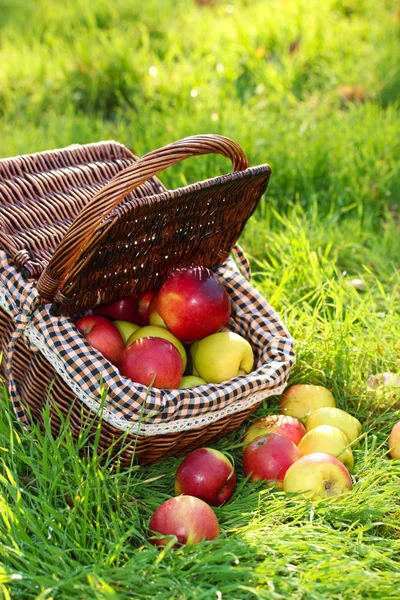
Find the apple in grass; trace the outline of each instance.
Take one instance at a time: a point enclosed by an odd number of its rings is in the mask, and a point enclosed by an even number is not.
[[[183,364],[183,371],[185,370],[187,361],[187,357],[185,349],[180,341],[168,330],[162,327],[156,326],[152,326],[148,325],[140,328],[133,332],[129,338],[127,344],[128,345],[137,340],[142,338],[151,337],[157,337],[165,339],[173,343],[179,352],[181,356]]]
[[[335,496],[341,496],[348,493],[352,490],[352,482],[350,474],[348,470],[342,462],[330,454],[321,452],[316,452],[302,457],[291,465],[287,471],[284,479],[283,486],[285,493],[303,493],[309,496],[314,497],[328,498]]]
[[[155,309],[170,331],[180,340],[187,343],[202,339],[218,331],[226,324],[230,317],[230,300],[227,292],[224,287],[215,277],[211,270],[203,266],[190,266],[190,267],[174,269],[167,277],[156,296]]]
[[[183,369],[183,364],[181,356],[176,347],[168,340],[157,337],[145,337],[137,340],[129,344],[122,353],[118,366],[121,374],[132,379],[134,381],[143,385],[158,388],[178,388],[182,377]]]
[[[294,417],[304,421],[311,412],[322,407],[336,407],[336,402],[334,396],[328,389],[323,386],[308,384],[296,384],[287,388],[281,398],[280,403],[280,413]]]
[[[354,459],[352,451],[349,445],[349,440],[343,431],[336,427],[329,425],[320,425],[306,433],[300,442],[298,447],[302,455],[307,455],[313,453],[324,452],[332,455],[339,459],[346,467],[350,471],[354,468]]]
[[[254,356],[252,348],[248,341],[238,334],[230,331],[224,331],[210,335],[203,339],[192,344],[190,349],[193,365],[193,374],[202,378],[208,383],[219,383],[230,379],[239,375],[243,375],[251,372],[254,364]]]
[[[291,440],[294,444],[298,445],[303,436],[306,434],[306,429],[302,423],[296,418],[286,415],[269,415],[254,422],[247,430],[243,439],[243,443],[247,444],[257,438],[270,433],[276,433],[284,436]]]
[[[337,427],[343,431],[351,444],[357,447],[360,443],[356,441],[362,433],[362,426],[358,419],[341,409],[333,407],[322,407],[310,413],[307,418],[306,425],[307,432],[321,425],[329,425]]]
[[[109,320],[104,317],[97,315],[88,315],[75,320],[75,325],[79,331],[83,334],[88,343],[100,352],[108,360],[114,364],[118,363],[125,347],[124,341],[118,328]]]
[[[175,494],[187,494],[201,499],[211,505],[216,506],[220,506],[229,500],[235,490],[236,484],[236,478],[233,465],[223,453],[215,449],[209,448],[199,448],[187,455],[181,463],[177,471],[175,479]]]
[[[169,499],[160,505],[156,510],[152,516],[149,523],[149,528],[150,542],[159,546],[166,546],[171,540],[173,535],[178,539],[174,546],[197,543],[203,540],[212,540],[218,537],[219,533],[219,524],[216,516],[213,510],[207,503],[200,499],[189,495],[181,495]]]
[[[301,454],[298,448],[292,441],[285,437],[276,433],[272,433],[259,437],[254,440],[245,448],[243,456],[243,468],[245,477],[249,476],[251,480],[258,481],[265,480],[279,488],[282,488],[285,474],[288,469],[293,463],[301,458]]]
[[[393,427],[390,434],[389,439],[389,453],[391,458],[395,459],[400,458],[400,421],[398,421]]]

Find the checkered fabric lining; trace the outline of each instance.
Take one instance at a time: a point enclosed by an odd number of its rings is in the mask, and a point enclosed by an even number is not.
[[[193,422],[193,427],[198,426],[196,418],[208,414],[211,420],[217,420],[233,404],[237,405],[232,413],[240,409],[240,404],[250,396],[262,398],[281,391],[286,384],[291,368],[295,361],[292,339],[276,313],[259,293],[238,270],[237,264],[249,275],[247,258],[240,249],[236,248],[234,253],[236,264],[231,258],[215,271],[216,276],[224,285],[231,299],[232,317],[226,328],[235,331],[249,340],[255,353],[256,369],[247,376],[240,376],[220,384],[210,384],[193,389],[177,390],[153,389],[149,392],[146,387],[120,375],[119,371],[86,342],[69,317],[55,317],[50,315],[48,306],[40,307],[29,316],[30,308],[34,308],[36,301],[36,290],[27,284],[9,262],[3,252],[1,257],[2,281],[0,292],[0,303],[16,320],[19,334],[24,329],[25,339],[33,351],[41,351],[77,395],[93,409],[99,409],[100,387],[102,381],[108,391],[102,417],[123,431],[142,420],[140,432],[149,427],[157,426],[178,421]],[[26,416],[17,391],[10,389],[14,411],[21,421],[26,422]],[[12,348],[7,356],[9,370],[12,370]]]

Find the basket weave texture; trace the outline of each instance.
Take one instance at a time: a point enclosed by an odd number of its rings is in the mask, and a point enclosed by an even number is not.
[[[89,420],[94,428],[100,423],[100,449],[106,450],[112,446],[123,464],[130,464],[134,453],[143,464],[173,455],[180,455],[234,429],[269,395],[280,393],[285,387],[294,358],[292,340],[277,314],[250,284],[247,258],[235,243],[267,186],[270,173],[268,164],[250,169],[241,148],[229,139],[216,136],[198,136],[182,140],[138,159],[128,149],[114,142],[87,145],[0,161],[0,268],[0,319],[1,347],[4,357],[1,373],[8,385],[10,397],[17,418],[28,427],[31,419],[41,421],[43,408],[49,404],[53,431],[58,434],[61,415],[69,414],[72,432],[76,438]],[[227,327],[247,338],[252,345],[256,360],[254,372],[219,384],[210,384],[193,389],[177,390],[147,389],[125,377],[98,352],[91,347],[73,325],[74,313],[134,292],[157,287],[173,267],[188,264],[202,264],[211,267],[231,298],[232,315]],[[215,151],[231,158],[235,173],[168,192],[156,178],[156,173],[186,157]]]

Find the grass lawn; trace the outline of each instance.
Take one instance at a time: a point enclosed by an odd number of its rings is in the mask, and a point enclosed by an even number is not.
[[[239,484],[231,501],[216,511],[222,535],[213,542],[160,551],[147,542],[147,523],[156,506],[173,494],[174,474],[180,460],[173,458],[151,467],[112,472],[95,458],[81,459],[67,432],[56,441],[48,433],[25,434],[15,422],[3,388],[0,418],[0,596],[5,599],[99,599],[200,600],[400,598],[400,462],[387,458],[387,440],[392,426],[400,417],[400,390],[366,391],[366,380],[371,373],[400,370],[400,174],[399,97],[400,12],[396,0],[216,0],[210,3],[191,0],[68,0],[0,0],[0,157],[98,140],[116,139],[141,154],[187,135],[212,132],[228,135],[243,145],[252,165],[268,162],[274,169],[269,189],[240,239],[252,262],[254,283],[278,311],[295,339],[297,360],[289,381],[324,384],[334,392],[338,406],[354,414],[363,424],[364,439],[355,453],[354,488],[345,500],[311,501],[243,480],[240,441],[247,424],[214,445],[234,456]],[[160,176],[169,188],[229,171],[227,160],[212,156],[185,161]],[[277,410],[278,397],[266,401],[248,421]],[[357,277],[365,281],[365,289],[358,290],[348,282]]]

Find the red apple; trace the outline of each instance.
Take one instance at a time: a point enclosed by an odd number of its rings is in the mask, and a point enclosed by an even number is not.
[[[398,421],[393,427],[390,434],[389,439],[389,451],[391,458],[395,459],[400,458],[400,421]]]
[[[306,433],[306,429],[300,421],[294,417],[286,415],[269,415],[260,419],[252,424],[247,430],[243,440],[247,444],[249,443],[258,437],[271,433],[276,433],[284,436],[291,440],[294,444],[298,445],[302,438]]]
[[[350,474],[348,470],[342,462],[332,455],[322,452],[316,452],[302,457],[297,461],[287,470],[284,482],[284,491],[287,493],[303,493],[309,496],[315,496],[325,498],[344,495],[352,490],[352,482]]]
[[[230,302],[229,297],[224,287],[214,276],[211,270],[202,266],[193,266],[173,270],[162,285],[156,297],[156,309],[170,331],[181,341],[188,342],[199,340],[220,330],[228,322],[230,315]]]
[[[140,317],[143,321],[139,324],[145,325],[149,324],[148,313],[149,306],[152,299],[157,294],[157,290],[150,290],[140,294],[138,300],[138,310]]]
[[[139,298],[137,294],[133,294],[108,303],[101,304],[93,308],[93,314],[104,316],[112,320],[119,320],[128,321],[140,325],[145,325],[139,310]]]
[[[285,475],[287,470],[293,463],[301,458],[301,453],[295,444],[287,438],[281,435],[274,433],[270,433],[251,442],[245,449],[243,457],[243,467],[245,476],[250,475],[250,479],[256,481],[266,480],[273,484],[277,487],[282,488]]]
[[[170,540],[170,536],[176,536],[177,540],[176,546],[183,544],[194,544],[204,540],[212,540],[218,537],[219,533],[219,526],[217,518],[211,507],[206,503],[200,499],[189,495],[180,495],[166,501],[157,508],[150,520],[149,526],[150,542],[156,545],[166,546]],[[160,537],[160,534],[169,537]]]
[[[87,315],[75,321],[75,325],[79,331],[83,334],[88,343],[102,353],[104,357],[112,363],[117,364],[125,347],[124,341],[117,327],[110,321],[102,316],[94,315]]]
[[[211,448],[199,448],[187,455],[178,468],[175,479],[175,494],[188,494],[197,497],[214,506],[219,506],[225,503],[232,495],[236,486],[236,477],[233,466],[229,460],[223,453]]]
[[[156,337],[139,338],[127,346],[123,352],[118,366],[122,375],[129,377],[134,381],[141,384],[158,388],[178,388],[182,377],[183,369],[183,362],[180,354],[176,347],[169,341],[165,339]]]

